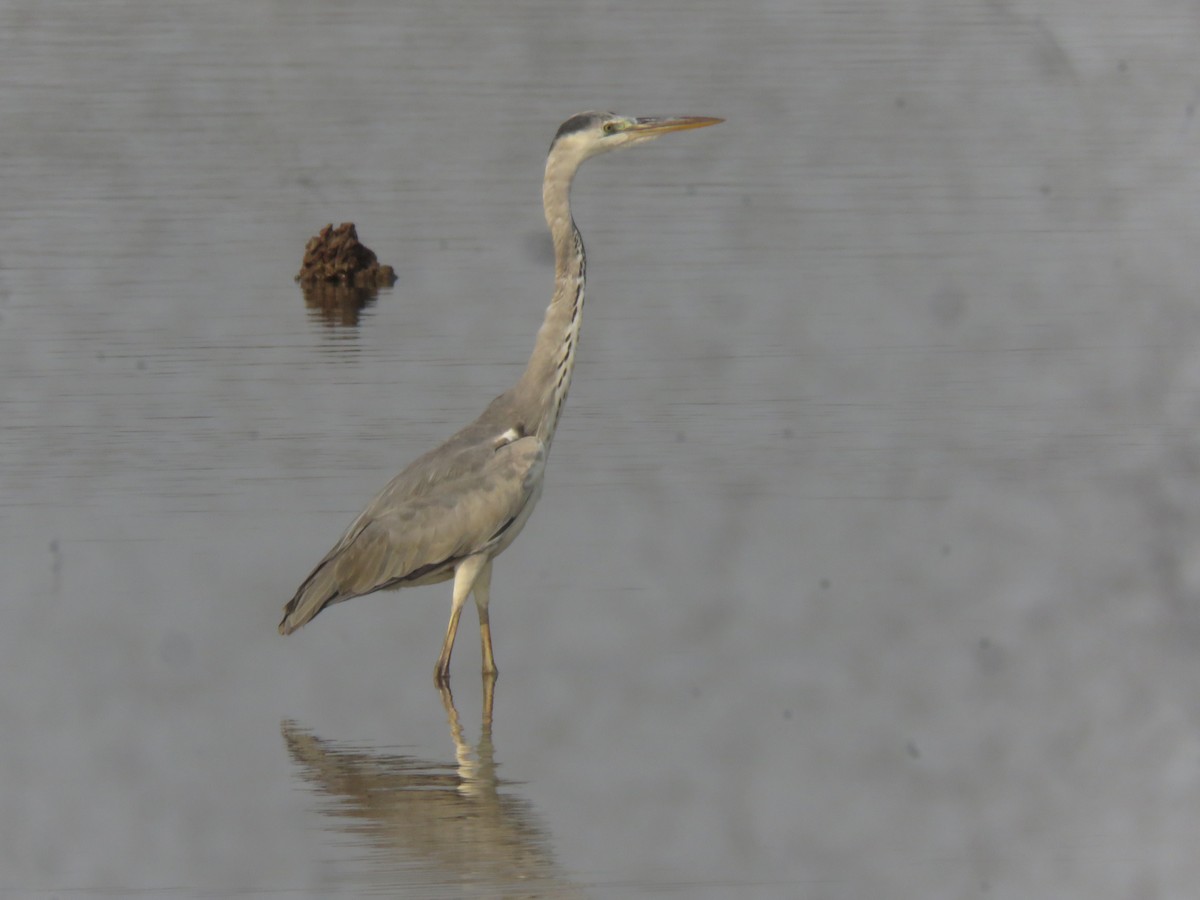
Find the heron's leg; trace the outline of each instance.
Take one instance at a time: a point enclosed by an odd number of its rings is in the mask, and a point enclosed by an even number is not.
[[[455,640],[462,609],[483,568],[487,566],[490,571],[490,561],[484,554],[465,558],[456,568],[453,585],[452,609],[443,645],[434,674],[435,682],[441,684],[449,678],[450,659]]]
[[[482,679],[483,695],[482,713],[481,740],[485,739],[490,742],[493,716],[494,694],[496,679],[496,672],[489,674],[484,674]]]
[[[492,644],[488,606],[490,601],[490,585],[492,570],[492,561],[490,557],[479,573],[475,581],[473,591],[479,619],[482,647],[483,675],[494,677],[498,671],[495,664]]]

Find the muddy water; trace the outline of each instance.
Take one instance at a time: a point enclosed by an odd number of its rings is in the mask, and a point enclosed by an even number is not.
[[[1186,896],[1198,880],[1196,465],[1200,367],[1194,264],[1198,219],[1196,17],[1160,6],[872,3],[846,8],[665,4],[569,9],[539,2],[486,12],[472,4],[78,4],[55,1],[0,10],[0,549],[4,604],[0,605],[0,892],[15,896],[304,896],[1073,897]],[[285,640],[274,632],[281,605],[362,504],[402,465],[468,420],[520,372],[550,290],[539,200],[542,156],[559,121],[589,107],[726,116],[727,124],[591,163],[575,189],[591,282],[580,364],[536,516],[495,568],[492,612],[500,674],[490,718],[469,615],[455,661],[452,702],[430,683],[450,597],[446,585],[354,600]],[[291,283],[306,240],[325,223],[348,221],[400,278],[355,317],[325,317]]]

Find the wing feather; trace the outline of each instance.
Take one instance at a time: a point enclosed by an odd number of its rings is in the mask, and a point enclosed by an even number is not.
[[[305,581],[286,607],[280,631],[287,634],[311,620],[326,606],[384,588],[444,580],[452,575],[454,566],[464,558],[499,547],[509,531],[536,498],[545,461],[545,444],[534,435],[503,442],[493,439],[458,447],[452,442],[419,459],[396,477],[367,507]]]

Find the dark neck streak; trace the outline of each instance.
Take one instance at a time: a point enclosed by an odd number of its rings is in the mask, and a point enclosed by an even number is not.
[[[584,303],[586,271],[586,259],[582,238],[572,219],[569,204],[570,184],[575,165],[557,164],[553,157],[548,161],[544,197],[546,216],[555,248],[556,273],[553,297],[537,336],[535,347],[524,374],[516,388],[517,402],[529,420],[522,423],[527,434],[535,433],[548,445],[552,439],[568,392],[574,367]]]

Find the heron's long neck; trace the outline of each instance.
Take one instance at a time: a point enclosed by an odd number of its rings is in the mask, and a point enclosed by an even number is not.
[[[547,163],[543,197],[546,218],[553,240],[556,264],[554,293],[536,340],[535,348],[517,389],[520,399],[536,420],[525,423],[528,432],[536,434],[548,444],[552,438],[571,382],[584,303],[586,263],[583,241],[571,215],[569,197],[571,181],[578,164],[571,161],[558,161],[553,154]]]

